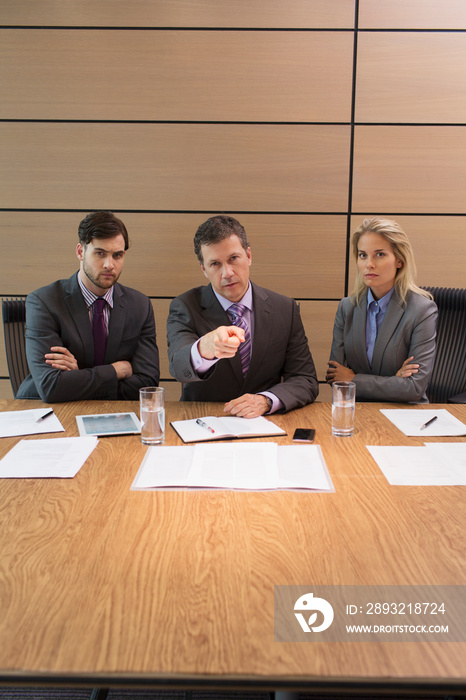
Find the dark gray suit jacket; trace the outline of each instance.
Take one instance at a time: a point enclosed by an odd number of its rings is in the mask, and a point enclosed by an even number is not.
[[[88,310],[75,273],[70,279],[57,281],[30,294],[26,301],[26,349],[29,368],[31,373],[20,386],[16,398],[40,398],[49,403],[90,399],[137,400],[140,387],[157,385],[159,380],[159,362],[153,310],[150,300],[140,292],[116,283],[114,290],[114,305],[110,312],[109,331],[105,365],[94,367],[94,346]],[[79,369],[68,371],[54,369],[45,363],[44,356],[52,346],[65,346],[76,358]],[[133,376],[119,381],[111,363],[125,359],[132,364]]]
[[[356,401],[427,402],[426,391],[432,372],[435,354],[436,321],[438,313],[436,304],[424,296],[410,291],[404,307],[395,290],[390,301],[375,343],[371,368],[368,361],[366,351],[366,330],[367,292],[362,297],[358,305],[354,304],[350,296],[340,301],[335,320],[330,359],[350,368],[355,372]],[[405,378],[395,376],[405,360],[414,355],[413,363],[420,364],[418,373]]]
[[[196,374],[191,363],[191,346],[202,336],[220,326],[231,326],[231,321],[219,303],[210,285],[195,288],[181,295],[172,301],[167,322],[168,350],[171,374],[183,384],[181,400],[218,401],[228,401],[247,393],[257,393],[269,390],[281,400],[286,411],[305,405],[314,401],[318,394],[318,384],[314,365],[297,305],[293,300],[253,284],[254,333],[250,365],[247,375],[243,378],[239,353],[232,359],[220,359],[201,380]]]

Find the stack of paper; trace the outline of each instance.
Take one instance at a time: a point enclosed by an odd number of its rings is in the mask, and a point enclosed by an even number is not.
[[[256,490],[281,489],[309,489],[317,491],[335,491],[325,463],[321,449],[319,445],[299,446],[279,446],[275,443],[251,443],[245,442],[232,444],[220,443],[211,443],[192,446],[166,447],[152,447],[148,449],[131,488],[135,490],[178,487]]]

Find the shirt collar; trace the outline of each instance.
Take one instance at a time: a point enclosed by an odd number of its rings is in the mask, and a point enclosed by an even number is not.
[[[375,303],[384,314],[389,303],[394,291],[394,286],[392,289],[379,300],[375,300],[375,299],[370,288],[368,289],[367,298],[367,308],[369,308],[372,302],[376,302]]]
[[[107,290],[107,291],[104,295],[100,297],[91,291],[84,285],[78,272],[77,276],[79,285],[85,301],[88,308],[93,304],[96,299],[101,298],[105,299],[111,308],[113,308],[113,296],[114,286]]]
[[[213,289],[215,295],[224,310],[226,311],[235,303],[240,303],[244,305],[251,312],[253,308],[252,297],[252,288],[249,280],[248,288],[240,301],[236,302],[232,302],[231,300],[227,299],[219,294]]]

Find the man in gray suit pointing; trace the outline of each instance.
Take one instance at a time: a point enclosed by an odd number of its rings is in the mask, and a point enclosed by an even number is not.
[[[181,400],[224,401],[226,413],[251,418],[278,411],[283,412],[312,403],[318,395],[318,384],[314,366],[297,305],[293,300],[251,283],[249,279],[249,270],[252,260],[251,251],[244,228],[237,220],[220,214],[209,219],[198,228],[194,240],[194,248],[202,270],[210,284],[192,289],[172,301],[167,322],[168,348],[171,374],[183,384]]]
[[[153,310],[150,300],[141,293],[118,283],[129,242],[126,227],[111,211],[97,211],[88,215],[79,225],[76,253],[80,263],[79,271],[66,280],[59,280],[30,294],[26,301],[26,350],[30,374],[20,386],[16,398],[38,398],[51,403],[86,399],[137,400],[140,387],[159,384],[159,363]]]

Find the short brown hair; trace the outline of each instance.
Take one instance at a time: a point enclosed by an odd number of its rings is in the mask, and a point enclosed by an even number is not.
[[[96,211],[88,214],[79,224],[78,231],[79,242],[85,245],[89,244],[94,238],[100,239],[111,238],[121,234],[125,242],[125,250],[129,249],[129,239],[127,230],[123,222],[110,211]]]
[[[237,235],[244,250],[247,252],[249,245],[244,227],[235,218],[225,215],[217,215],[210,218],[199,226],[194,237],[194,251],[202,265],[203,259],[201,248],[202,245],[210,245],[215,244],[233,235]]]

